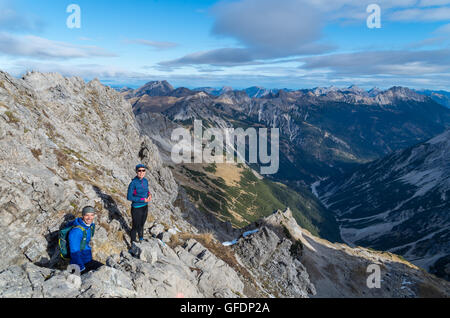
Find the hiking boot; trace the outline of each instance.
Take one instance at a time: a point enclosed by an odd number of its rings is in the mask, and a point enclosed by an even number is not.
[[[140,244],[138,243],[133,242],[131,247],[129,251],[130,254],[134,257],[139,258],[140,252],[141,254],[141,249],[139,248],[137,244]]]

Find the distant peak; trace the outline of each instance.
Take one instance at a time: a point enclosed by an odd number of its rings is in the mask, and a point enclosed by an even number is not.
[[[375,98],[378,103],[383,104],[390,104],[397,100],[406,100],[421,101],[425,101],[428,97],[421,95],[414,91],[406,87],[398,86],[394,86],[389,89],[376,95]]]
[[[143,87],[150,86],[164,86],[171,87],[173,90],[173,86],[170,83],[165,80],[161,81],[150,81],[146,83]]]
[[[169,83],[167,81],[163,80],[164,81],[151,81],[147,83],[143,86],[135,91],[135,95],[136,97],[140,97],[144,95],[155,96],[166,96],[172,92],[174,91],[174,87]]]

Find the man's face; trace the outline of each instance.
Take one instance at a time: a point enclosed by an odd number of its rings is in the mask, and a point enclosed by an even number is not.
[[[93,223],[95,216],[95,214],[93,213],[88,213],[83,216],[82,217],[83,220],[86,225],[91,225]]]

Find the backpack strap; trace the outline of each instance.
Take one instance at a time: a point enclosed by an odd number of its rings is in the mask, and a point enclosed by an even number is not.
[[[78,228],[82,230],[83,235],[82,240],[80,244],[80,251],[83,251],[86,247],[87,236],[87,232],[86,229],[81,226],[76,226],[73,228]]]

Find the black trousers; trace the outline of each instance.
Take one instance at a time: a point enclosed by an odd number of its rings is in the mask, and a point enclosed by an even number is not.
[[[94,271],[98,269],[103,266],[105,265],[97,261],[93,260],[85,264],[85,268],[81,273],[81,275],[83,275],[91,271]]]
[[[138,238],[143,238],[144,236],[144,226],[147,219],[148,213],[148,205],[143,207],[137,208],[132,207],[131,211],[132,219],[131,239],[133,242],[137,242],[136,238],[136,234],[140,235],[139,236]]]

